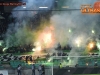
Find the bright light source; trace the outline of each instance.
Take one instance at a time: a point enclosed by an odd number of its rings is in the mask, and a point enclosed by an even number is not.
[[[72,32],[70,28],[69,31],[70,32]]]
[[[34,44],[36,47],[37,48],[33,48],[32,51],[41,51],[42,50],[40,42],[35,42]]]
[[[48,62],[51,62],[52,58],[49,58]]]
[[[93,35],[95,32],[93,29],[92,31]]]
[[[95,45],[94,42],[90,42],[88,46],[89,48],[90,49],[94,48]]]
[[[94,44],[92,42],[90,45],[90,48],[93,48],[94,46]]]
[[[36,49],[36,50],[41,51],[41,46],[38,46]]]
[[[68,60],[70,60],[69,56],[67,59]]]
[[[32,49],[32,51],[41,51],[41,46],[39,46],[37,47]]]
[[[1,39],[0,42],[0,46],[2,46],[3,41]]]
[[[95,44],[97,45],[98,49],[100,49],[100,43]]]
[[[29,62],[28,62],[29,65],[33,63]]]
[[[3,48],[3,52],[7,49],[9,48]]]
[[[46,44],[52,41],[51,36],[52,38],[52,34],[50,33],[46,33],[48,34],[44,34],[44,39],[43,39]]]
[[[78,47],[80,47],[79,43],[77,46]]]
[[[47,7],[38,7],[41,8],[49,8]]]
[[[48,62],[52,61],[50,60],[49,58]]]
[[[33,48],[32,51],[36,51],[37,50]]]
[[[27,7],[22,7],[25,8]]]
[[[80,39],[76,39],[75,42],[77,45],[77,47],[80,47],[81,41]]]
[[[40,42],[35,42],[34,44],[35,46],[39,46],[40,44]]]
[[[23,4],[23,8],[26,8],[25,4],[24,6]]]
[[[0,41],[0,46],[2,46],[2,43]]]
[[[76,41],[76,44],[79,44],[80,42],[80,40],[78,38]]]

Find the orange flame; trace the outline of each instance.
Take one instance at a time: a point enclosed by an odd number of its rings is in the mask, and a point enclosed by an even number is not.
[[[44,30],[40,33],[37,41],[39,41],[41,45],[42,48],[49,48],[53,46],[54,41],[53,30],[54,30],[53,26],[48,27],[44,28]]]

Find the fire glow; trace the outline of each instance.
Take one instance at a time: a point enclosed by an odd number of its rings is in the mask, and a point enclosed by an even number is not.
[[[95,43],[94,42],[90,42],[88,45],[88,49],[90,50],[94,48],[95,47]]]
[[[41,47],[44,48],[48,48],[52,47],[53,43],[54,43],[53,38],[54,40],[53,36],[53,32],[52,29],[54,28],[51,27],[45,27],[47,28],[43,28],[45,29],[40,33],[37,41],[39,41],[41,43]]]

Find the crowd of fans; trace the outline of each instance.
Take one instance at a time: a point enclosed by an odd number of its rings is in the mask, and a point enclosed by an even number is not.
[[[30,45],[26,45],[22,46],[21,45],[16,47],[10,47],[5,51],[8,53],[20,53],[18,52],[22,53],[27,52],[31,52],[33,50],[31,49],[35,47],[31,44]]]
[[[57,50],[71,50],[72,48],[68,43],[66,46],[62,47],[60,44],[60,43],[56,46],[58,47],[54,49]]]
[[[1,46],[0,44],[0,54],[5,53],[19,53],[32,52],[32,49],[36,47],[32,44],[28,44],[17,46],[13,46],[8,48],[5,47],[5,43],[4,42]],[[5,50],[5,52],[3,49],[6,48]],[[3,41],[3,40],[2,39],[2,41]]]
[[[59,52],[57,53],[53,53],[52,56],[68,56],[68,54],[63,52]]]

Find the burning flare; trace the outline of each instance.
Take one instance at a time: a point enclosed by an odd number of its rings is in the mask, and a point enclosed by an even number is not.
[[[40,33],[38,39],[39,43],[40,41],[40,46],[43,48],[51,48],[52,47],[54,42],[53,33],[53,27],[51,26],[49,27],[43,28],[45,29],[41,32]]]

